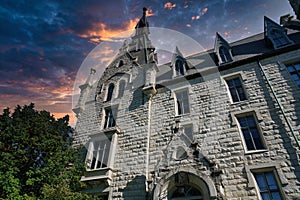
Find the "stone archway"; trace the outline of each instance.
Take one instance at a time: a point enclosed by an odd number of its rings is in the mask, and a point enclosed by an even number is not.
[[[216,199],[217,195],[216,189],[212,180],[210,177],[200,172],[199,172],[192,168],[183,170],[181,169],[171,171],[167,175],[160,179],[160,180],[155,187],[153,194],[153,200],[187,200],[191,199],[196,200],[209,200]]]

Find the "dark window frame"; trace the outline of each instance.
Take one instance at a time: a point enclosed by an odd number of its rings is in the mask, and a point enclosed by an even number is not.
[[[189,97],[189,93],[188,89],[184,89],[186,90],[181,90],[173,92],[175,93],[176,103],[176,115],[181,115],[185,114],[190,113],[190,108]]]
[[[230,95],[232,102],[240,102],[248,99],[247,97],[246,90],[245,90],[242,78],[239,76],[235,76],[233,77],[225,78],[225,81],[227,85]]]
[[[246,149],[248,150],[246,151],[257,151],[266,150],[266,145],[265,147],[264,139],[258,124],[257,119],[254,113],[249,113],[245,114],[236,116],[237,120],[238,121],[240,130],[242,134]]]
[[[186,70],[185,61],[181,58],[177,58],[175,61],[175,75],[178,76],[184,76],[186,74]]]
[[[104,124],[103,128],[105,129],[113,127],[117,126],[116,125],[117,108],[111,107],[106,107],[108,108],[104,108]]]
[[[232,57],[231,52],[230,54],[230,49],[227,48],[223,46],[220,46],[219,49],[219,56],[221,60],[220,59],[220,63],[224,63],[231,62],[233,60]]]
[[[268,169],[270,170],[256,171],[252,172],[254,178],[257,186],[257,188],[261,198],[264,199],[274,199],[278,200],[283,199],[283,195],[282,193],[281,186],[278,175],[276,172],[276,170],[272,170]],[[276,195],[276,197],[273,196]]]
[[[294,63],[292,64],[286,65],[287,70],[291,76],[296,85],[300,88],[300,62],[296,62],[298,63]]]
[[[106,101],[108,101],[112,100],[113,95],[115,86],[113,83],[110,83],[108,87],[107,96],[106,97]]]

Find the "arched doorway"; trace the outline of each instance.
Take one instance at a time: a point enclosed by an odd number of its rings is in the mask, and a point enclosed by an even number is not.
[[[209,195],[209,190],[206,185],[205,182],[198,177],[189,173],[183,172],[179,172],[175,174],[170,178],[170,180],[168,190],[168,200],[199,200],[208,199]]]
[[[189,185],[182,185],[184,186],[179,186],[172,192],[168,192],[170,193],[168,199],[173,200],[203,200],[203,198],[202,191],[201,191],[197,188],[193,186]]]
[[[195,169],[190,167],[184,167],[184,169],[179,168],[171,171],[160,179],[156,186],[153,192],[153,197],[152,195],[153,200],[212,200],[217,198],[217,192],[213,182],[210,177]]]

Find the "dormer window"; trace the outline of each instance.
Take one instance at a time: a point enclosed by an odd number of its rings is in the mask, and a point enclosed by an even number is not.
[[[185,64],[183,60],[184,59],[180,59],[180,58],[176,60],[175,63],[175,70],[176,76],[185,75]]]
[[[223,46],[222,45],[219,49],[219,56],[221,60],[222,63],[226,63],[232,61],[232,57],[230,53],[229,49],[228,49]]]
[[[271,36],[274,42],[274,46],[279,47],[285,46],[289,44],[289,42],[286,38],[283,33],[276,29],[275,29],[271,31]]]
[[[218,63],[219,65],[233,61],[233,57],[231,51],[231,47],[225,39],[218,33],[216,33],[216,35],[214,51],[217,57]]]
[[[111,83],[108,88],[107,96],[106,101],[110,101],[112,98],[114,89],[114,85],[115,84]]]
[[[173,77],[182,76],[186,74],[188,67],[187,69],[187,64],[185,59],[180,51],[177,46],[176,46],[175,50],[173,54],[171,62],[171,66],[173,69]]]
[[[285,28],[281,26],[267,17],[265,17],[264,20],[264,34],[265,40],[267,43],[267,45],[271,45],[275,49],[281,48],[290,45],[294,43],[288,38]]]

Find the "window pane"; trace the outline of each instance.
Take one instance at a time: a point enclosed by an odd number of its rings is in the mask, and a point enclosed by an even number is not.
[[[256,127],[256,123],[254,117],[252,116],[247,116],[247,120],[249,128],[250,127]]]
[[[184,91],[175,93],[176,94],[177,112],[178,115],[186,113],[189,113],[190,112],[189,109],[188,95],[187,91]]]
[[[267,193],[261,193],[262,199],[265,200],[271,200],[269,194]]]
[[[297,71],[300,71],[300,63],[298,64],[296,64],[294,65]]]
[[[226,80],[226,82],[228,86],[233,102],[237,102],[239,101],[246,100],[246,98],[244,90],[242,86],[242,82],[240,78],[241,77],[236,77],[238,78],[229,79],[231,80]]]
[[[266,173],[266,177],[268,185],[270,189],[270,190],[274,190],[278,189],[277,186],[277,182],[276,184],[275,178],[272,172],[268,172],[270,173]]]
[[[234,84],[233,80],[227,80],[228,87],[230,87],[234,86]]]
[[[279,192],[272,192],[271,194],[273,199],[276,200],[281,200],[281,196]]]
[[[287,68],[289,72],[294,72],[295,70],[293,66],[288,66]]]
[[[247,127],[247,122],[245,117],[239,117],[238,120],[240,124],[241,128],[246,127]]]
[[[268,171],[270,172],[255,173],[254,176],[256,180],[262,199],[269,199],[276,200],[280,200],[282,199],[273,171]]]
[[[265,181],[264,176],[264,174],[262,173],[258,173],[260,174],[256,174],[255,176],[258,186],[261,191],[267,190],[268,188]]]
[[[292,74],[292,77],[295,81],[300,79],[298,74]]]
[[[234,81],[235,86],[240,86],[241,84],[241,82],[239,78],[235,78]]]
[[[110,84],[108,88],[107,96],[106,101],[110,101],[112,98],[114,88],[114,84]]]

